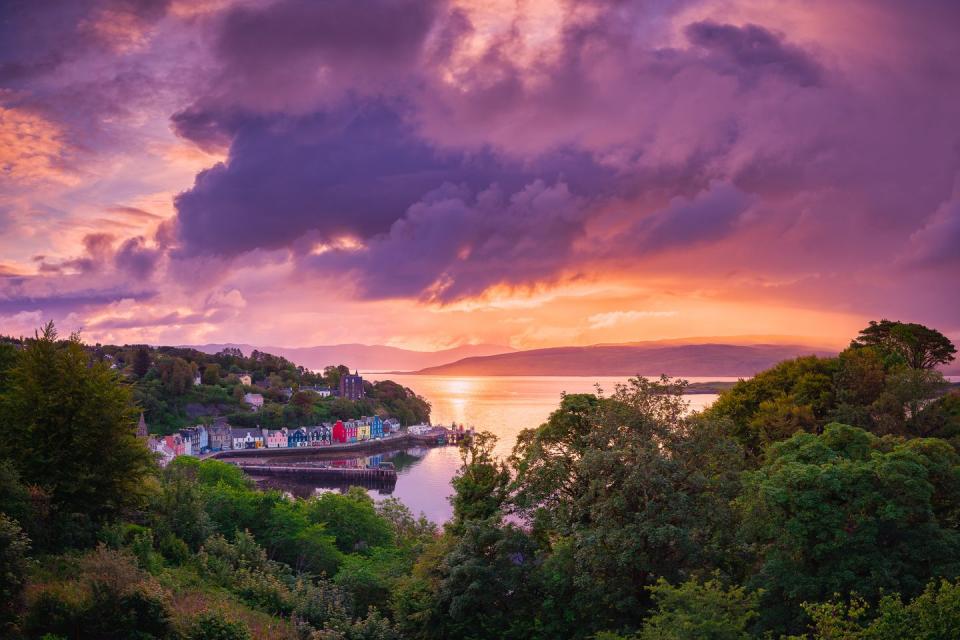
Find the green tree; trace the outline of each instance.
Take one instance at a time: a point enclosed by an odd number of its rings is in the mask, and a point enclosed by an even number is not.
[[[744,534],[756,554],[760,569],[752,576],[751,584],[765,590],[761,612],[766,625],[778,630],[798,630],[802,620],[801,603],[823,601],[835,593],[857,593],[874,603],[884,591],[915,595],[931,577],[960,575],[960,549],[956,521],[960,500],[960,458],[946,442],[934,440],[914,440],[903,443],[884,441],[858,428],[831,423],[822,435],[798,434],[769,448],[766,462],[758,471],[747,474],[747,488],[739,502],[744,512]]]
[[[757,615],[756,610],[759,594],[748,592],[741,587],[726,588],[717,576],[700,583],[694,579],[675,586],[662,579],[649,588],[657,608],[646,622],[640,635],[640,640],[749,640],[752,636],[748,629]]]
[[[727,565],[729,538],[737,523],[728,502],[738,493],[742,451],[712,420],[687,418],[682,381],[635,379],[617,387],[611,398],[568,397],[545,425],[520,437],[513,458],[517,472],[513,502],[519,515],[530,521],[538,538],[551,545],[558,556],[545,583],[555,590],[547,595],[554,609],[572,617],[568,624],[583,634],[604,629],[638,628],[652,600],[646,588],[662,577],[677,581],[690,573]]]
[[[26,483],[41,487],[49,494],[52,508],[61,525],[57,532],[65,539],[80,543],[92,541],[92,531],[83,523],[101,523],[117,516],[124,508],[139,502],[143,488],[143,479],[153,466],[152,456],[143,443],[135,437],[136,410],[132,402],[130,389],[103,363],[91,362],[77,336],[58,342],[55,327],[50,322],[36,338],[29,341],[12,371],[10,388],[0,399],[0,447],[3,455],[12,460]]]
[[[145,346],[138,346],[135,352],[133,362],[133,371],[138,379],[142,379],[149,372],[151,365],[151,360],[149,348]]]
[[[455,493],[451,500],[454,512],[451,526],[458,530],[466,521],[488,519],[498,513],[506,497],[510,478],[509,470],[506,465],[494,457],[493,452],[497,437],[489,432],[478,432],[462,440],[459,444],[461,467],[451,482]]]
[[[219,383],[220,379],[220,366],[214,363],[210,363],[205,366],[202,376],[202,383],[205,385],[215,385]]]
[[[938,331],[917,323],[906,323],[884,319],[878,322],[872,320],[867,327],[861,331],[851,346],[858,347],[875,347],[885,354],[898,357],[912,369],[931,369],[941,364],[947,364],[955,359],[956,348],[947,337]]]

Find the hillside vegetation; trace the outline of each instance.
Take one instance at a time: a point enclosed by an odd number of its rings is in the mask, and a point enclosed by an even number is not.
[[[913,640],[955,637],[960,623],[960,393],[950,391],[934,367],[954,359],[955,347],[939,333],[922,326],[883,321],[869,325],[839,357],[791,359],[729,389],[705,413],[688,413],[683,380],[634,378],[608,396],[568,394],[542,426],[522,432],[508,461],[493,457],[494,436],[482,432],[460,444],[462,467],[453,480],[453,518],[439,529],[392,499],[375,504],[361,489],[300,499],[272,491],[258,491],[238,469],[218,461],[180,457],[162,472],[154,467],[132,432],[136,408],[131,387],[75,340],[61,341],[50,331],[19,349],[0,353],[0,636],[13,638],[288,638],[302,640],[672,639]],[[72,455],[52,448],[67,444]]]
[[[219,418],[225,418],[234,426],[271,428],[307,426],[343,419],[354,419],[375,414],[396,418],[405,425],[429,422],[430,405],[412,390],[389,380],[374,382],[364,381],[365,398],[358,401],[335,397],[323,397],[307,388],[316,387],[338,388],[340,376],[351,371],[344,365],[330,365],[317,373],[279,356],[255,350],[246,355],[238,348],[227,348],[212,354],[188,348],[135,345],[98,345],[87,347],[93,360],[103,363],[120,373],[120,379],[132,386],[134,400],[142,410],[152,433],[167,434],[184,427],[200,423],[208,424]],[[261,394],[264,399],[264,406],[257,412],[243,401],[246,393]],[[5,342],[9,347],[20,348],[20,341],[7,338]],[[249,374],[251,384],[243,384],[240,374]]]

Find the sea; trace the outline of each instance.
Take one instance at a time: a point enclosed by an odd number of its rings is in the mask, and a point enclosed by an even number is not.
[[[431,403],[431,423],[447,426],[454,424],[494,433],[498,438],[495,453],[505,459],[510,453],[521,430],[541,425],[557,407],[564,393],[587,393],[600,391],[609,395],[617,384],[626,383],[626,377],[510,376],[484,376],[464,377],[368,373],[363,377],[371,381],[389,379],[412,389]],[[393,462],[398,470],[396,483],[389,486],[366,488],[375,501],[396,496],[417,515],[422,514],[438,524],[448,520],[452,514],[450,481],[461,464],[458,450],[454,445],[428,448],[421,447],[395,451],[371,457],[359,457],[338,461],[345,466],[364,466],[385,461]],[[331,486],[296,486],[270,479],[269,485],[303,496],[318,492],[345,489]],[[692,411],[703,409],[718,397],[714,394],[690,394],[685,397]],[[686,378],[689,382],[733,381],[737,378],[694,378]]]

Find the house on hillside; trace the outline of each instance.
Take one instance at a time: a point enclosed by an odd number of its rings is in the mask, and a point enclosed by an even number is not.
[[[256,449],[264,447],[264,437],[259,429],[236,429],[231,429],[232,450]]]
[[[240,383],[246,386],[252,386],[252,377],[250,373],[242,372],[237,374]]]
[[[345,374],[341,376],[339,383],[339,393],[340,397],[355,401],[364,398],[363,378],[355,372],[354,374]]]
[[[252,407],[254,411],[260,410],[263,407],[264,401],[263,395],[258,393],[246,393],[243,398],[244,402]]]
[[[175,452],[167,446],[165,442],[161,439],[150,437],[147,441],[148,448],[156,456],[158,464],[162,467],[166,467],[175,457]]]
[[[315,393],[322,397],[330,397],[333,393],[331,389],[325,386],[313,385],[309,386],[301,386],[299,391],[307,391]]]

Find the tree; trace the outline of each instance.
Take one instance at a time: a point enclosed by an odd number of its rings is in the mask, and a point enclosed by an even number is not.
[[[743,535],[757,557],[759,568],[749,583],[765,590],[760,611],[766,625],[776,630],[799,630],[802,620],[801,603],[822,601],[835,594],[858,593],[873,604],[883,592],[898,592],[908,596],[917,594],[931,577],[960,575],[960,539],[956,526],[960,505],[960,458],[945,441],[918,439],[900,443],[882,440],[859,428],[831,423],[820,436],[803,433],[769,447],[765,464],[756,472],[748,473],[745,491],[739,501],[744,517]]]
[[[149,372],[151,365],[150,353],[148,347],[144,346],[139,346],[136,350],[133,362],[133,371],[138,379],[142,378]]]
[[[55,327],[50,322],[36,338],[29,341],[11,372],[11,387],[0,399],[0,453],[12,460],[25,483],[40,487],[48,493],[63,541],[90,542],[92,531],[83,523],[98,524],[117,516],[123,508],[138,502],[143,488],[143,479],[153,466],[152,456],[143,443],[135,437],[136,410],[132,402],[131,392],[105,364],[90,361],[77,336],[58,342]]]
[[[862,597],[854,596],[848,602],[835,600],[827,603],[810,603],[803,607],[813,621],[811,639],[816,640],[927,640],[956,637],[960,624],[960,584],[944,580],[930,582],[921,594],[906,604],[898,593],[884,596],[874,610]]]
[[[662,579],[649,588],[656,605],[656,610],[646,622],[639,640],[749,640],[752,636],[747,629],[757,616],[758,594],[748,592],[741,587],[726,588],[716,576],[701,583],[693,579],[676,586]]]
[[[451,482],[455,495],[451,498],[454,513],[451,525],[455,529],[472,520],[484,520],[498,513],[507,494],[507,490],[510,479],[509,468],[493,456],[493,448],[496,442],[496,436],[489,432],[479,432],[461,440],[459,447],[462,466]]]
[[[210,363],[204,368],[202,376],[202,383],[205,385],[215,385],[219,383],[220,379],[220,366],[214,363]]]
[[[857,347],[876,347],[886,354],[897,356],[913,369],[931,369],[941,364],[946,364],[954,360],[956,349],[949,339],[938,331],[917,323],[906,323],[884,319],[880,321],[870,321],[869,326],[862,330],[850,346]]]
[[[506,525],[496,517],[486,520],[476,520],[465,523],[462,537],[449,539],[437,549],[450,548],[440,563],[434,563],[428,580],[420,584],[421,593],[417,594],[407,585],[401,591],[400,611],[406,618],[406,624],[421,638],[461,638],[465,640],[524,639],[532,637],[535,628],[537,599],[535,589],[536,546],[524,531],[513,525]]]
[[[740,447],[711,420],[687,418],[682,383],[664,378],[658,381],[637,378],[617,387],[611,398],[568,396],[546,424],[520,437],[512,459],[517,473],[512,504],[520,516],[532,523],[536,536],[552,548],[547,597],[554,611],[568,616],[566,626],[584,635],[604,629],[638,628],[652,601],[647,588],[662,577],[679,582],[692,572],[727,566],[727,540],[737,525],[729,502],[738,492],[742,455]]]

